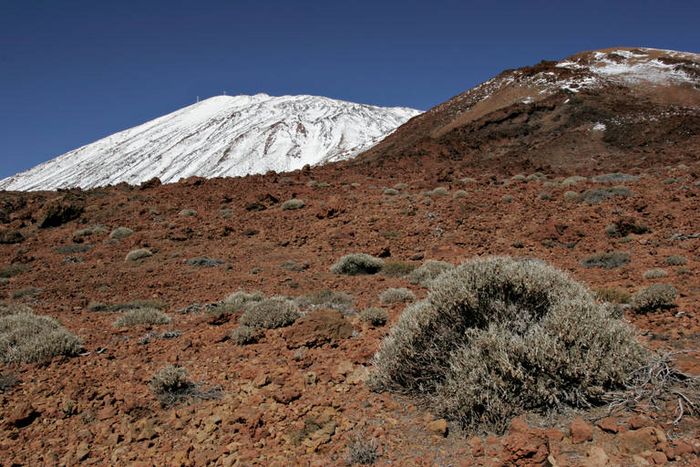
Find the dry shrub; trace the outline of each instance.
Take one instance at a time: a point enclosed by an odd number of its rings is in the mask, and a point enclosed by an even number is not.
[[[154,374],[149,384],[150,389],[156,396],[163,407],[168,407],[180,402],[190,399],[196,399],[203,400],[219,398],[222,394],[220,388],[213,388],[206,391],[201,390],[199,385],[189,380],[185,369],[181,367],[172,365],[168,365]]]
[[[347,446],[347,452],[346,463],[349,465],[372,465],[378,460],[379,454],[379,445],[376,439],[367,437],[364,433],[353,435]]]
[[[126,227],[116,227],[110,234],[110,238],[116,240],[118,240],[126,238],[132,235],[135,232],[131,229]]]
[[[133,262],[142,260],[153,255],[153,254],[150,250],[143,248],[139,249],[133,250],[126,255],[125,261],[129,261]]]
[[[676,266],[685,265],[687,264],[687,260],[685,257],[677,255],[671,255],[666,258],[666,264],[670,265],[671,266]]]
[[[354,313],[354,296],[343,292],[338,292],[326,289],[320,291],[295,298],[294,300],[301,309],[316,309],[320,308],[336,310],[346,315]]]
[[[412,284],[418,284],[424,287],[428,287],[433,279],[437,277],[445,271],[453,269],[455,266],[448,262],[432,260],[427,260],[418,268],[411,272],[408,276],[408,281]]]
[[[21,313],[33,313],[32,308],[24,304],[0,302],[0,317]]]
[[[385,261],[381,271],[382,274],[391,277],[402,277],[408,275],[416,269],[416,265],[412,263],[401,261]]]
[[[114,322],[114,327],[128,327],[142,325],[155,325],[166,324],[171,321],[170,317],[158,309],[152,308],[137,308],[126,312]]]
[[[119,312],[144,308],[151,308],[164,309],[167,305],[163,302],[159,300],[145,299],[138,299],[127,302],[112,304],[107,304],[99,302],[92,302],[88,304],[87,311],[98,312]]]
[[[372,326],[381,326],[385,325],[388,320],[388,314],[386,310],[381,308],[372,307],[364,310],[360,312],[359,316],[360,320],[369,324]]]
[[[260,329],[242,325],[232,330],[229,336],[233,343],[237,345],[247,345],[251,344],[256,343],[261,339],[264,334]]]
[[[331,272],[337,274],[350,275],[373,274],[380,272],[384,264],[383,260],[363,253],[353,253],[341,257],[331,268]]]
[[[638,292],[632,297],[631,304],[633,310],[638,313],[644,313],[655,310],[671,308],[675,306],[674,302],[677,296],[677,291],[672,285],[666,284],[654,284]]]
[[[233,293],[224,299],[224,303],[231,306],[234,311],[245,310],[248,306],[261,301],[265,298],[263,294],[257,291],[251,292],[247,292],[238,290],[238,291]]]
[[[653,268],[644,272],[643,277],[646,279],[655,279],[662,278],[668,276],[668,274],[664,269],[658,268]]]
[[[380,293],[379,296],[380,302],[385,305],[399,303],[407,303],[415,301],[416,297],[412,291],[406,288],[389,288]]]
[[[294,323],[301,315],[297,305],[292,301],[284,297],[272,297],[249,305],[241,316],[239,321],[241,325],[257,328],[271,329],[288,326]]]
[[[587,268],[596,268],[613,269],[628,264],[630,260],[630,256],[628,252],[614,251],[610,251],[612,252],[596,253],[584,259],[581,264]]]
[[[474,259],[442,275],[431,284],[428,299],[408,306],[373,359],[375,371],[370,381],[375,389],[387,389],[415,396],[441,417],[457,421],[465,428],[503,431],[511,418],[527,411],[545,413],[569,407],[587,407],[601,402],[605,392],[621,387],[632,370],[647,361],[648,353],[637,341],[631,329],[621,321],[610,317],[607,307],[597,302],[590,291],[563,272],[536,260],[515,260],[504,256]]]
[[[286,201],[281,205],[281,209],[284,210],[294,210],[303,208],[305,206],[305,202],[304,201],[300,199],[293,198],[291,199]]]
[[[58,355],[72,356],[77,355],[81,349],[81,342],[79,338],[62,327],[58,321],[48,316],[36,315],[30,312],[20,311],[0,317],[0,361],[7,364],[26,363],[44,363]]]
[[[603,288],[599,288],[595,290],[595,294],[598,299],[602,301],[617,304],[628,304],[631,298],[631,294],[624,289],[617,287],[605,287]]]

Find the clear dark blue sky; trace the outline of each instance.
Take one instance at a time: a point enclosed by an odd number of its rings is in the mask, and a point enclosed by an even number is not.
[[[0,0],[0,177],[7,176],[79,146],[195,102],[196,96],[206,97],[222,93],[313,94],[378,105],[399,105],[426,109],[504,70],[548,59],[561,58],[579,51],[621,45],[700,51],[700,1],[501,1],[401,0],[391,1],[219,0],[182,1],[36,0]]]

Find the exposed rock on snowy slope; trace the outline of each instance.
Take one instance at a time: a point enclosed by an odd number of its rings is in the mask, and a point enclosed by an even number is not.
[[[304,166],[350,158],[372,146],[420,111],[407,108],[383,108],[312,96],[289,96],[275,97],[260,94],[252,96],[220,96],[211,98],[133,128],[117,133],[72,151],[24,172],[0,181],[0,190],[44,190],[71,187],[89,188],[122,182],[136,184],[156,176],[164,182],[173,182],[188,176],[218,177],[263,173],[269,170],[286,171],[298,169]]]

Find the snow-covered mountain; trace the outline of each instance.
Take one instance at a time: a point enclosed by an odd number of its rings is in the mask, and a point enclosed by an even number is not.
[[[270,170],[281,171],[297,170],[307,164],[312,165],[351,158],[375,144],[420,111],[408,108],[385,108],[305,95],[275,97],[264,94],[251,96],[219,96],[210,98],[133,128],[112,135],[67,153],[31,169],[0,181],[0,190],[46,190],[71,187],[89,188],[124,182],[136,184],[157,176],[164,182],[173,182],[189,176],[218,177],[263,173]]]

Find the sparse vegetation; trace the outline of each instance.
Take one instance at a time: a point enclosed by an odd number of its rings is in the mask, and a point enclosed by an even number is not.
[[[42,289],[35,287],[28,287],[16,290],[11,293],[11,298],[16,299],[28,298],[32,298],[36,297],[42,293]]]
[[[453,193],[453,198],[458,199],[467,197],[467,192],[463,190],[458,190]]]
[[[427,260],[418,268],[413,271],[408,275],[408,279],[411,284],[418,284],[424,287],[428,287],[433,279],[434,279],[442,273],[453,268],[455,266],[448,262],[432,260]]]
[[[386,310],[381,308],[372,307],[362,310],[359,315],[360,320],[369,324],[373,326],[381,326],[385,325],[388,320],[388,314]]]
[[[503,195],[501,198],[501,202],[506,203],[511,203],[513,200],[513,196],[511,195]]]
[[[11,264],[0,268],[0,278],[11,278],[29,270],[29,267],[23,264],[18,264],[14,263],[16,264]]]
[[[183,399],[191,397],[195,390],[195,384],[187,379],[187,373],[184,368],[172,365],[163,368],[154,374],[149,384],[150,389],[156,396],[163,406],[170,406]]]
[[[224,303],[230,305],[232,309],[236,311],[241,310],[245,310],[249,306],[255,303],[261,302],[265,298],[262,293],[256,291],[251,293],[243,291],[238,291],[231,294],[224,299]]]
[[[153,308],[137,308],[126,312],[114,322],[114,327],[128,327],[142,325],[155,325],[166,324],[171,321],[170,317],[160,310]]]
[[[179,211],[178,215],[182,217],[195,217],[199,214],[196,210],[192,209],[181,209],[183,210]]]
[[[617,287],[603,287],[595,290],[595,294],[598,299],[602,301],[611,303],[616,304],[628,304],[631,298],[631,294],[624,289]]]
[[[60,254],[68,255],[86,253],[90,251],[94,246],[87,244],[71,244],[69,245],[63,245],[55,248],[55,251]]]
[[[301,272],[309,268],[309,264],[305,262],[301,263],[292,260],[288,260],[279,265],[283,269],[294,272]]]
[[[437,415],[458,422],[465,428],[503,431],[511,418],[527,410],[544,413],[559,410],[566,406],[578,407],[601,403],[604,392],[623,387],[629,374],[645,362],[648,356],[626,324],[610,317],[607,307],[597,302],[587,288],[574,281],[566,274],[537,260],[515,260],[503,257],[473,259],[440,276],[431,286],[428,299],[408,306],[374,357],[375,372],[370,380],[374,390],[388,389],[412,395],[427,403]]]
[[[406,303],[415,301],[415,296],[412,291],[406,288],[390,288],[385,290],[379,294],[379,298],[381,303],[387,305],[399,303]]]
[[[294,323],[301,315],[297,305],[285,297],[272,297],[258,302],[253,303],[248,306],[238,322],[242,325],[256,328],[273,329],[288,326]]]
[[[612,173],[599,175],[592,178],[593,182],[598,183],[618,183],[637,182],[640,177],[632,175],[616,172],[618,173]]]
[[[74,232],[72,236],[73,242],[77,243],[81,243],[85,241],[85,239],[91,237],[95,235],[106,235],[107,231],[106,227],[102,225],[94,225],[86,228],[80,229]]]
[[[136,249],[129,252],[126,256],[125,261],[130,262],[136,262],[154,255],[149,249],[143,248],[139,248],[141,249]]]
[[[241,325],[231,331],[230,336],[229,336],[233,343],[237,345],[247,345],[257,343],[264,334],[259,328],[255,328],[247,326]]]
[[[6,392],[16,386],[20,382],[15,375],[7,373],[0,373],[0,393]]]
[[[400,192],[396,189],[390,188],[386,188],[383,190],[383,194],[389,196],[395,196],[400,194]]]
[[[432,190],[428,191],[424,193],[425,195],[433,197],[434,196],[446,196],[449,194],[449,190],[445,187],[437,187]]]
[[[167,305],[159,300],[135,300],[127,302],[112,304],[108,304],[97,302],[90,302],[87,307],[88,311],[97,312],[119,312],[144,308],[149,308],[164,309]]]
[[[611,188],[587,190],[580,195],[580,200],[589,204],[598,204],[612,197],[628,197],[632,195],[632,192],[626,187],[613,187]]]
[[[648,270],[644,272],[643,277],[646,279],[655,279],[662,278],[668,276],[668,274],[664,269],[658,268],[654,268]]]
[[[56,356],[73,356],[78,354],[82,347],[80,339],[62,327],[58,321],[51,317],[38,315],[25,311],[17,311],[0,317],[0,361],[6,364],[29,363],[44,363]]]
[[[630,260],[630,256],[628,252],[612,251],[611,252],[597,253],[586,258],[582,261],[582,265],[587,268],[594,268],[613,269],[628,264]]]
[[[378,442],[374,439],[367,439],[363,433],[352,437],[347,447],[347,452],[346,463],[349,465],[372,465],[379,459],[379,451]]]
[[[331,272],[336,274],[351,275],[374,274],[380,272],[384,264],[384,260],[362,253],[354,253],[343,256],[343,257],[331,267]]]
[[[638,224],[636,220],[632,219],[621,219],[607,226],[606,229],[606,234],[612,238],[620,238],[625,237],[630,234],[640,235],[645,234],[650,232],[650,230],[646,225]]]
[[[572,176],[565,178],[561,183],[562,186],[566,187],[575,185],[579,183],[587,181],[587,178],[582,176]]]
[[[327,289],[295,298],[295,301],[301,309],[307,309],[324,308],[336,310],[344,314],[350,314],[354,312],[353,303],[354,305],[354,297],[348,293],[334,291]]]
[[[126,227],[116,227],[110,234],[110,238],[116,240],[120,240],[128,237],[130,236],[135,232],[131,229]]]
[[[574,191],[565,191],[563,195],[564,200],[568,202],[578,202],[580,197],[579,193],[578,193]]]
[[[305,202],[303,200],[295,198],[286,201],[281,205],[281,209],[284,210],[295,210],[303,208],[305,206]]]
[[[665,261],[667,265],[672,266],[680,266],[685,265],[687,264],[687,260],[685,257],[677,255],[672,255],[667,257]]]
[[[674,302],[677,296],[677,291],[672,285],[666,284],[654,284],[638,292],[632,297],[631,304],[633,310],[638,313],[644,313],[661,309],[671,308],[675,306]]]
[[[206,257],[195,257],[185,261],[187,265],[198,267],[216,267],[224,264],[224,260],[210,258]]]
[[[412,263],[401,261],[385,261],[380,272],[384,275],[391,277],[403,277],[409,274],[416,269],[416,265]]]

